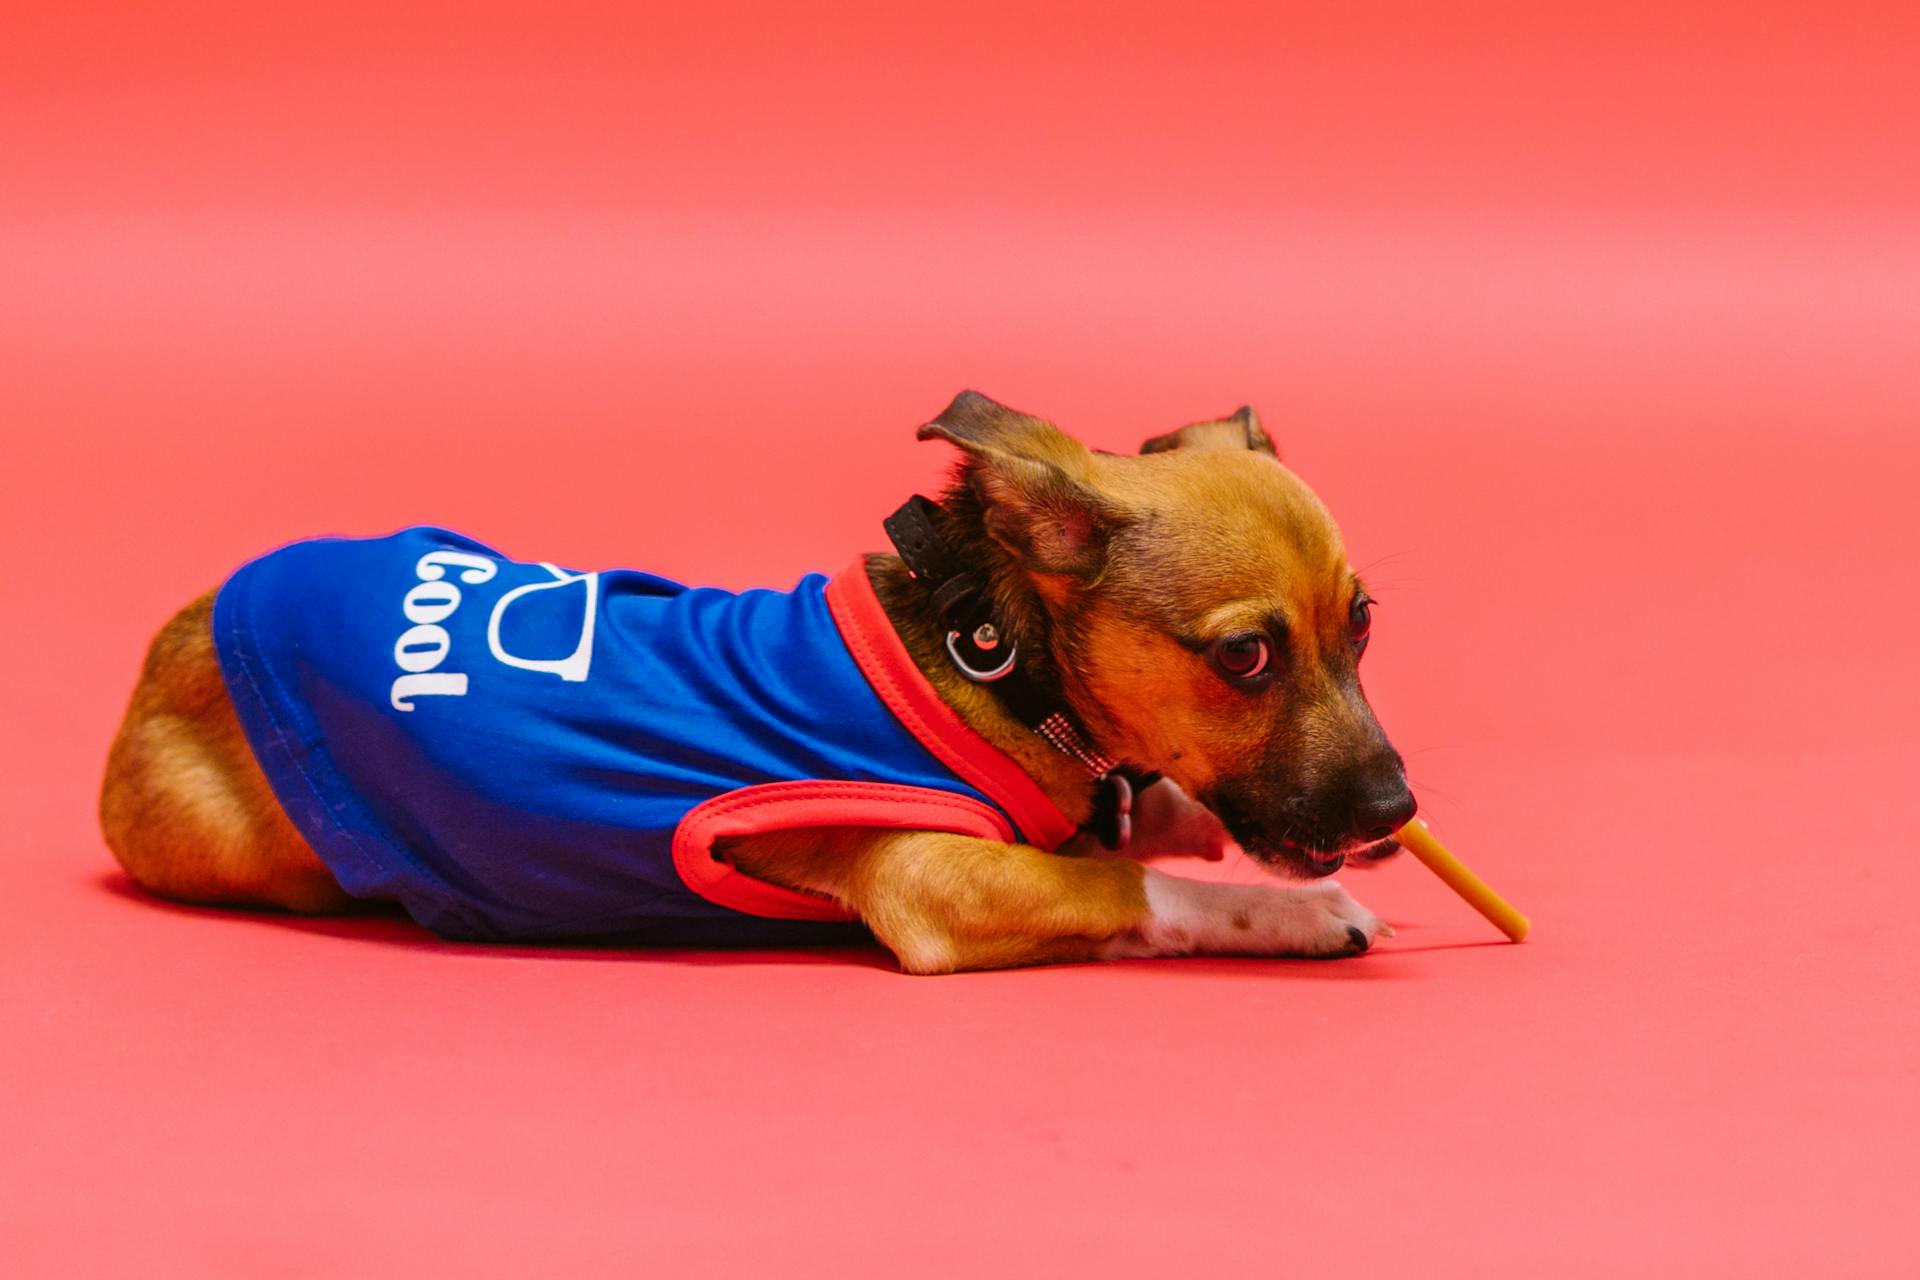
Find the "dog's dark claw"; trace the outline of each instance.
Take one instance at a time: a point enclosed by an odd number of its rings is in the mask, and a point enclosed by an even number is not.
[[[1365,952],[1369,947],[1369,940],[1361,929],[1349,925],[1347,932],[1348,936],[1356,954]]]

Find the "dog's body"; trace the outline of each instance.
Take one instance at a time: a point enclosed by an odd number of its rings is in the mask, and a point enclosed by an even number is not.
[[[973,608],[991,648],[1014,655],[1029,693],[1059,710],[1039,734],[953,648],[953,609],[895,557],[871,557],[840,590],[863,599],[923,697],[1050,807],[1052,819],[886,825],[875,815],[808,808],[786,824],[717,826],[699,851],[775,899],[820,903],[864,922],[909,971],[934,972],[1122,956],[1205,952],[1331,956],[1361,952],[1385,926],[1331,882],[1299,887],[1204,884],[1174,878],[1134,860],[1157,852],[1216,856],[1227,829],[1253,857],[1310,878],[1336,870],[1347,854],[1379,852],[1414,809],[1402,770],[1359,691],[1356,664],[1364,645],[1368,604],[1325,509],[1278,461],[1250,411],[1155,439],[1139,459],[1093,454],[1052,427],[968,392],[922,432],[960,446],[967,462],[940,515],[941,534],[979,577]],[[341,888],[341,857],[314,815],[291,805],[271,751],[256,756],[262,726],[238,711],[213,630],[213,594],[182,611],[158,636],[109,762],[101,810],[109,845],[137,881],[163,896],[314,912],[350,910],[363,901]],[[1093,855],[1082,840],[1050,853],[1029,827],[1059,835],[1093,817],[1099,783],[1089,757],[1166,777],[1140,795],[1130,859]],[[428,680],[393,692],[396,721],[434,693]]]

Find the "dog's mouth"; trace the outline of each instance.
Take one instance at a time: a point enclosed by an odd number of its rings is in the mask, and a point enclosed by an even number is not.
[[[1293,865],[1304,868],[1313,878],[1331,874],[1347,864],[1371,865],[1400,852],[1400,841],[1385,838],[1384,841],[1349,841],[1335,848],[1319,848],[1297,841],[1281,841],[1281,854]]]
[[[1396,839],[1360,840],[1348,836],[1333,842],[1294,832],[1277,835],[1229,802],[1214,810],[1247,856],[1280,873],[1298,879],[1319,879],[1338,872],[1350,862],[1358,866],[1370,866],[1400,851]]]
[[[1400,851],[1399,843],[1391,838],[1373,841],[1347,841],[1333,847],[1320,846],[1291,838],[1267,839],[1256,831],[1243,835],[1229,827],[1230,832],[1248,855],[1256,861],[1296,878],[1315,879],[1332,875],[1350,863],[1362,867],[1370,867]]]
[[[1296,862],[1304,862],[1315,876],[1329,875],[1341,869],[1347,861],[1350,852],[1345,848],[1333,849],[1320,849],[1284,838],[1280,843],[1281,850]]]
[[[1372,866],[1400,851],[1400,845],[1395,839],[1389,839],[1360,843],[1350,843],[1334,849],[1321,849],[1289,840],[1281,840],[1281,847],[1287,857],[1297,865],[1304,865],[1315,878],[1332,874],[1350,862],[1358,866]]]

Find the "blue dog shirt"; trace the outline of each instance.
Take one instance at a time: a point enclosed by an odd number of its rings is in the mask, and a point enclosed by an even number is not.
[[[757,882],[716,860],[717,839],[801,826],[866,825],[949,831],[1052,848],[1074,830],[1027,775],[963,723],[924,679],[889,624],[860,563],[833,581],[810,575],[789,592],[694,589],[639,571],[574,572],[544,562],[518,563],[458,534],[421,527],[376,540],[324,539],[293,544],[243,566],[217,594],[213,626],[219,662],[248,740],[286,814],[351,895],[400,902],[416,920],[444,936],[466,939],[626,938],[689,944],[818,940],[842,932],[851,917],[834,901]]]

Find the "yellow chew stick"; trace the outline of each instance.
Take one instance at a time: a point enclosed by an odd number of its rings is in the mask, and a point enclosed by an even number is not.
[[[1530,930],[1530,921],[1464,865],[1437,840],[1422,820],[1414,818],[1397,833],[1398,842],[1437,875],[1444,882],[1513,941],[1521,942]]]

